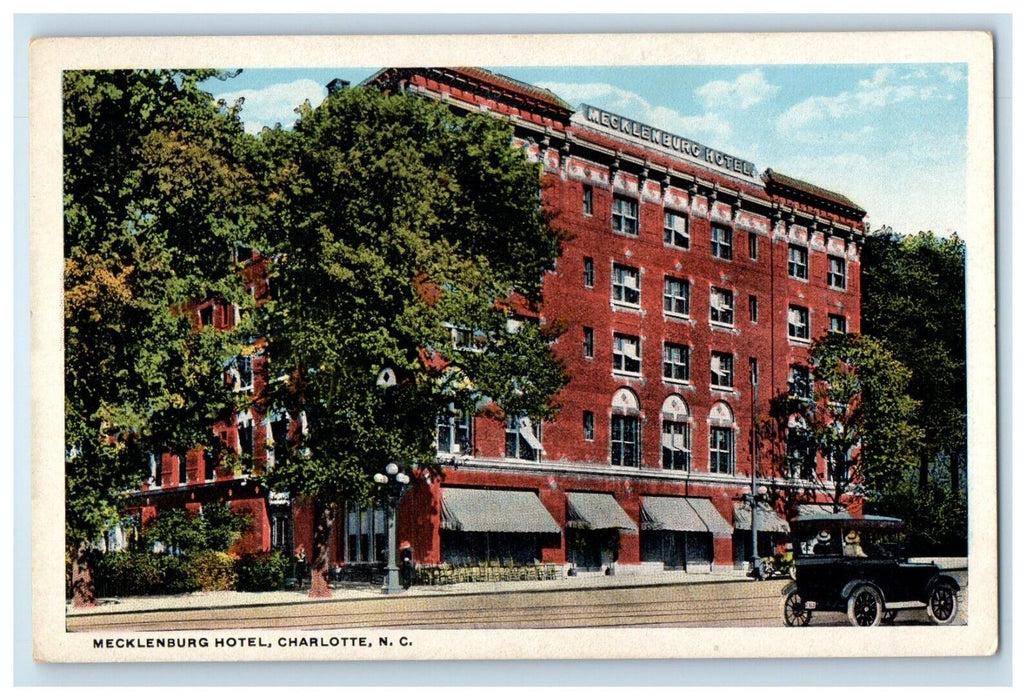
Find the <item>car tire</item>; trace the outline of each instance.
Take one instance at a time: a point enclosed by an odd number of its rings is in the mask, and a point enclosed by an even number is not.
[[[863,584],[855,588],[851,593],[847,602],[847,616],[852,625],[860,627],[871,627],[878,626],[882,621],[883,614],[885,609],[882,597],[878,590],[871,585]]]
[[[804,603],[795,586],[787,593],[784,600],[783,613],[784,622],[786,626],[795,627],[800,627],[809,625],[811,621],[812,615],[811,611],[804,608]]]
[[[956,591],[947,583],[941,582],[934,585],[930,591],[927,606],[927,615],[933,623],[940,625],[949,625],[956,619],[959,608],[959,600]]]

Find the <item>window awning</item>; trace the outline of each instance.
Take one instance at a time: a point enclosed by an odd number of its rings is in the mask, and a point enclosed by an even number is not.
[[[533,491],[514,491],[466,488],[442,488],[442,513],[441,528],[445,530],[472,532],[555,533],[560,533],[561,529]]]
[[[709,499],[699,498],[647,496],[643,498],[642,511],[642,529],[647,530],[662,530],[684,532],[710,532],[716,536],[728,537],[732,535],[733,529],[717,510]]]
[[[769,504],[759,501],[756,508],[758,521],[758,532],[789,533],[790,529],[788,523],[782,518],[776,514]],[[746,503],[738,503],[735,508],[734,525],[736,530],[751,530],[751,506]]]
[[[828,515],[832,513],[833,508],[832,504],[798,504],[797,517],[806,516],[813,516]]]
[[[615,528],[631,532],[637,532],[638,528],[628,515],[620,506],[611,494],[597,493],[567,492],[568,514],[568,527],[598,530]]]

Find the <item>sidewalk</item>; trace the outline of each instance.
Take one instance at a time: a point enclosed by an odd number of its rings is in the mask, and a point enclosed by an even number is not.
[[[295,604],[302,605],[348,600],[376,599],[385,597],[380,587],[367,584],[337,584],[332,590],[332,597],[310,599],[306,589],[298,591],[246,592],[229,591],[202,592],[165,596],[148,596],[99,599],[96,608],[74,608],[70,602],[66,605],[66,615],[73,616],[163,610],[205,609],[209,608]],[[594,588],[623,588],[648,586],[746,582],[754,581],[742,570],[725,573],[708,573],[698,574],[681,572],[641,573],[610,576],[594,573],[582,573],[577,576],[541,581],[479,582],[426,586],[414,586],[407,591],[391,596],[397,598],[408,598],[432,596],[469,595],[538,591],[571,590]],[[787,578],[774,581],[789,582]]]

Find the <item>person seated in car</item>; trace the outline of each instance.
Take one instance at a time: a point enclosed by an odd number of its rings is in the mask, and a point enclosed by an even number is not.
[[[867,557],[861,546],[861,538],[859,533],[855,530],[850,530],[846,535],[844,539],[844,555],[850,557]]]

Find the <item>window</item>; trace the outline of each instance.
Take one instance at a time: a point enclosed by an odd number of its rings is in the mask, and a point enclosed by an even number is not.
[[[749,308],[749,312],[750,322],[754,323],[758,323],[758,298],[754,295],[750,295],[748,300]]]
[[[810,399],[813,393],[812,380],[809,369],[805,366],[797,365],[793,365],[790,369],[789,388],[788,386],[790,396],[806,399]]]
[[[711,426],[710,431],[710,444],[709,448],[710,458],[710,470],[712,473],[733,474],[733,450],[734,434],[732,429],[727,427]]]
[[[249,262],[253,256],[253,249],[249,246],[241,244],[237,244],[235,250],[235,258],[237,263],[242,264]]]
[[[227,383],[232,385],[234,391],[249,391],[253,389],[253,382],[254,378],[253,367],[253,358],[250,356],[238,356],[231,361],[227,375]]]
[[[250,473],[253,459],[254,447],[254,443],[253,439],[254,435],[253,422],[249,414],[245,417],[238,419],[237,432],[239,453],[242,461],[245,473]]]
[[[282,412],[274,419],[270,421],[269,426],[270,436],[272,441],[274,462],[277,467],[283,467],[288,466],[290,445],[289,444],[289,420],[286,412]]]
[[[829,314],[829,332],[847,333],[847,320],[845,316],[836,314]]]
[[[640,342],[638,337],[615,334],[613,346],[613,370],[617,372],[637,375],[641,373]]]
[[[690,448],[690,435],[689,414],[687,405],[681,397],[675,395],[667,398],[663,403],[661,415],[661,446],[662,468],[685,471],[689,470],[691,457]]]
[[[620,304],[639,306],[640,302],[640,271],[636,268],[628,267],[614,263],[612,279],[612,300]]]
[[[640,467],[641,425],[638,416],[613,415],[611,421],[611,464],[615,466]]]
[[[638,399],[630,389],[622,388],[615,393],[611,403],[611,464],[615,466],[639,467],[641,460],[641,424]]]
[[[200,323],[202,327],[212,326],[214,322],[214,305],[209,305],[199,310],[199,315]]]
[[[731,353],[717,352],[712,352],[710,368],[711,372],[711,386],[719,388],[733,388],[733,357]]]
[[[612,229],[616,232],[631,235],[638,235],[638,202],[634,199],[617,195],[615,195],[613,200],[612,213]]]
[[[759,258],[758,245],[758,235],[755,233],[750,233],[748,238],[749,254],[750,259],[755,261]]]
[[[587,288],[594,288],[594,262],[592,257],[584,257],[584,286]]]
[[[670,211],[664,211],[664,244],[678,248],[688,249],[690,245],[687,222],[687,215],[676,212]]]
[[[178,462],[178,482],[180,485],[184,485],[188,483],[188,466],[187,459],[185,454],[175,455]]]
[[[541,423],[537,421],[531,421],[527,416],[508,416],[506,426],[506,457],[529,461],[539,461],[541,453],[544,451],[541,442]]]
[[[148,454],[149,459],[151,479],[150,479],[153,486],[158,487],[162,487],[162,460],[160,456],[156,456],[153,452]]]
[[[816,444],[810,432],[804,423],[798,416],[791,419],[786,438],[786,463],[787,475],[791,478],[814,478],[816,471]]]
[[[715,257],[726,260],[732,260],[732,231],[727,227],[715,224],[711,224],[711,254]]]
[[[689,368],[690,350],[688,346],[670,343],[665,343],[663,349],[663,377],[670,380],[682,382],[687,382],[689,379]]]
[[[687,281],[680,279],[669,277],[665,277],[664,284],[664,312],[668,314],[687,317],[689,314],[689,285]]]
[[[594,356],[594,330],[589,327],[583,327],[583,351],[585,359],[592,359]]]
[[[790,244],[788,247],[788,276],[803,280],[808,280],[808,251],[806,247],[798,245]]]
[[[216,476],[216,462],[215,457],[211,451],[206,450],[203,452],[204,470],[204,478],[206,482],[214,481]]]
[[[714,287],[711,287],[710,300],[710,318],[712,323],[730,326],[734,324],[734,296],[731,291]]]
[[[592,186],[588,185],[583,185],[583,197],[582,201],[583,207],[583,216],[592,216],[594,207],[593,206],[594,191]]]
[[[442,453],[459,454],[469,454],[471,450],[472,423],[470,414],[466,412],[456,412],[451,410],[439,415],[437,421],[437,451]]]
[[[590,411],[583,411],[583,427],[584,439],[587,441],[593,441],[595,436],[595,428],[594,413]]]
[[[809,310],[803,307],[795,306],[790,305],[788,313],[788,334],[791,339],[807,341],[810,342]]]
[[[844,258],[830,255],[828,258],[829,265],[828,278],[828,286],[837,289],[846,289],[846,262]]]

